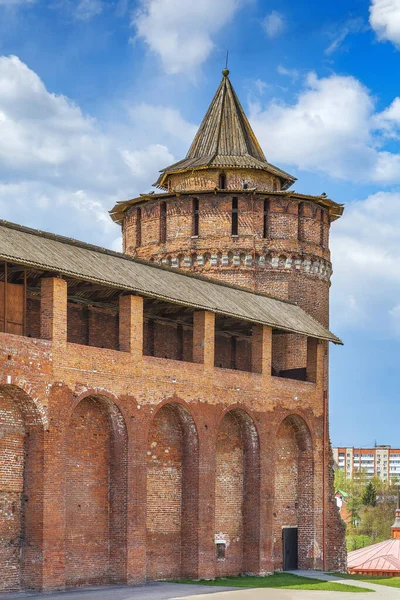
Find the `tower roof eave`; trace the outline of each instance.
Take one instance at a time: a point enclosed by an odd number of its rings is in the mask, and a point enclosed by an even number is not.
[[[282,180],[282,189],[286,190],[295,182],[297,178],[272,164],[265,161],[261,161],[247,154],[242,156],[220,155],[190,159],[186,158],[160,171],[160,175],[157,181],[153,185],[163,189],[167,189],[165,182],[168,175],[211,168],[220,169],[230,168],[235,169],[251,169],[262,170],[278,177]]]
[[[329,213],[331,221],[340,218],[344,210],[344,205],[336,202],[324,195],[319,196],[315,196],[298,193],[292,190],[271,192],[252,190],[234,189],[227,191],[218,189],[213,192],[222,194],[231,193],[236,195],[241,194],[247,195],[252,193],[263,198],[268,197],[284,197],[313,202],[327,209]],[[189,196],[190,197],[213,193],[211,190],[187,190],[180,192],[166,192],[142,194],[138,197],[126,200],[118,201],[109,213],[113,221],[121,225],[124,217],[124,213],[132,206],[145,203],[159,199]]]

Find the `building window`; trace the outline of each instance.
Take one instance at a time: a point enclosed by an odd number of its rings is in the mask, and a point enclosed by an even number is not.
[[[193,232],[192,235],[194,236],[198,236],[199,234],[199,201],[196,197],[193,200],[193,229],[192,227]]]
[[[269,230],[268,232],[269,226],[269,200],[265,198],[264,203],[263,224],[263,238],[268,238],[269,236]]]
[[[160,242],[162,243],[166,242],[167,232],[167,211],[166,202],[162,202],[161,204],[160,211]]]
[[[217,560],[224,560],[226,556],[226,543],[224,542],[217,542],[216,545],[216,556]]]
[[[224,173],[220,173],[219,178],[219,180],[218,185],[219,189],[226,189],[226,174]]]
[[[232,202],[232,229],[231,233],[234,237],[238,235],[238,199],[233,197]]]
[[[142,242],[141,227],[141,208],[137,208],[136,217],[136,247],[140,247]]]

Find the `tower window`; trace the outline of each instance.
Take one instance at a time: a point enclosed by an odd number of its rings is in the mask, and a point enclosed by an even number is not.
[[[263,223],[263,238],[268,238],[269,236],[269,200],[265,198],[264,202]]]
[[[141,245],[142,240],[141,231],[141,208],[137,208],[136,217],[136,247],[140,247]]]
[[[232,202],[232,220],[231,227],[232,229],[231,234],[235,236],[239,235],[238,234],[238,199],[233,197]]]
[[[298,206],[298,239],[299,241],[303,241],[303,224],[302,220],[304,209],[304,203],[300,202]]]
[[[226,177],[225,173],[220,173],[219,178],[219,183],[218,185],[219,189],[226,189]]]
[[[322,208],[320,211],[320,244],[323,248],[324,246],[324,211]]]
[[[193,200],[193,226],[192,230],[193,232],[192,236],[198,236],[199,234],[199,201],[196,197]]]
[[[167,232],[167,211],[166,202],[162,202],[161,204],[160,211],[160,242],[162,243],[166,242]]]

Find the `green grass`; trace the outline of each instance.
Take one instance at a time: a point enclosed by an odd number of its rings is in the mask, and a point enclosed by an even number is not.
[[[400,588],[400,577],[386,577],[382,576],[374,577],[376,576],[353,575],[347,574],[333,573],[333,575],[340,577],[361,581],[369,582],[396,588]]]
[[[202,580],[198,581],[192,580],[175,580],[174,583],[197,584],[209,586],[216,586],[248,588],[275,588],[305,590],[331,591],[346,592],[353,592],[357,593],[373,591],[366,588],[357,587],[350,585],[324,581],[312,578],[302,577],[287,573],[274,573],[276,574],[264,577],[248,576],[236,576],[220,578],[213,580]]]

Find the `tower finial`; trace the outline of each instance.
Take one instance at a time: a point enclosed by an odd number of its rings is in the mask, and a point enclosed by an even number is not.
[[[226,56],[226,63],[225,67],[222,72],[223,76],[226,77],[229,75],[228,64],[229,51],[227,49]]]
[[[392,527],[392,538],[399,539],[400,539],[400,484],[398,487],[398,492],[397,507],[395,515],[395,521]]]

